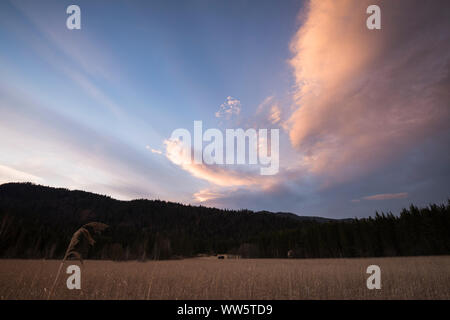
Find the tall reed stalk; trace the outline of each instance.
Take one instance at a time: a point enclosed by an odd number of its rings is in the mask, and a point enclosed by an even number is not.
[[[83,262],[81,251],[78,249],[83,242],[83,240],[87,242],[88,246],[92,246],[96,243],[89,230],[90,228],[95,234],[99,234],[109,226],[105,224],[98,222],[91,222],[84,225],[80,228],[74,233],[68,246],[66,252],[62,261],[59,267],[52,287],[49,292],[47,299],[48,300],[50,299],[53,293],[60,275],[64,263],[68,258],[72,256],[79,260],[82,266]]]

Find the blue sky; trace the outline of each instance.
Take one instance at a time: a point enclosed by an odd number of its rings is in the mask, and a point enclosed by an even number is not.
[[[366,39],[382,48],[380,55],[365,53],[369,45],[356,40],[367,31],[356,23],[365,19],[361,4],[348,8],[325,1],[330,8],[312,2],[292,1],[190,1],[75,1],[81,8],[82,30],[68,30],[66,9],[73,1],[2,1],[0,5],[0,135],[0,182],[26,181],[103,193],[120,199],[151,198],[231,208],[266,209],[332,217],[367,216],[377,210],[396,210],[412,202],[420,204],[446,200],[449,194],[448,131],[440,121],[448,119],[446,96],[439,89],[448,85],[445,75],[438,71],[446,68],[445,43],[449,35],[444,15],[427,32],[440,31],[441,37],[432,38],[436,54],[417,53],[413,71],[404,72],[396,50],[407,49],[410,43],[424,41],[421,33],[413,37],[400,32],[371,34]],[[167,155],[166,142],[175,128],[192,129],[194,120],[202,120],[204,127],[217,128],[255,127],[280,129],[280,173],[276,177],[258,178],[258,183],[217,185],[206,174],[211,171],[227,182],[246,171],[224,168],[201,168],[200,172],[176,166]],[[411,83],[398,75],[396,93],[389,91],[386,74],[372,75],[385,66],[399,70],[400,75],[426,70],[428,76]],[[415,91],[429,92],[428,105],[436,116],[429,119],[419,111],[420,100],[411,105],[409,98]],[[405,111],[392,128],[387,127],[384,135],[364,123],[369,116],[377,116],[379,123],[391,123],[399,110]],[[240,112],[227,119],[215,116],[229,96],[235,100]],[[386,25],[401,31],[405,23],[401,12],[398,20],[390,20],[399,8],[386,5]],[[355,78],[380,90],[374,98]],[[418,17],[418,21],[427,21],[433,13],[432,9]],[[329,25],[334,20],[336,30],[351,30],[333,35]],[[373,102],[383,106],[376,115],[372,114]],[[349,93],[355,85],[361,93],[357,98]],[[309,83],[318,83],[320,91],[309,89]],[[362,52],[351,57],[341,52]],[[394,37],[399,37],[397,48],[392,45]],[[421,132],[419,140],[411,132]],[[388,58],[381,63],[381,53]],[[374,153],[367,158],[359,155]],[[314,101],[307,97],[313,93]]]

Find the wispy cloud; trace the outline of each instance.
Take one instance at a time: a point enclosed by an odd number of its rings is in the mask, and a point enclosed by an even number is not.
[[[3,165],[0,164],[0,184],[10,182],[26,182],[43,183],[44,179],[35,175]]]
[[[285,131],[289,130],[285,117],[289,116],[289,113],[285,111],[280,102],[273,96],[268,96],[259,104],[256,110],[256,113],[253,118],[254,125],[261,126],[275,126],[285,130]]]
[[[145,149],[146,147],[146,149],[151,151],[153,153],[160,154],[164,153],[160,150],[152,148],[148,145],[146,145]]]
[[[1,157],[1,176],[3,182],[29,180],[50,185],[71,187],[99,192],[103,192],[121,199],[129,199],[133,197],[147,197],[158,196],[174,200],[179,199],[188,200],[187,187],[183,191],[184,186],[175,184],[179,177],[162,172],[165,165],[147,156],[145,150],[140,150],[117,138],[113,137],[41,105],[39,101],[27,99],[27,95],[20,91],[16,92],[10,87],[0,86],[1,101],[0,106],[0,135],[5,138],[0,140],[0,150],[8,150],[8,157]],[[32,164],[25,162],[30,159],[34,160]]]
[[[239,115],[241,111],[241,101],[230,96],[228,96],[223,104],[221,104],[219,109],[215,114],[216,118],[221,118],[223,117],[228,120],[229,119],[235,115]]]
[[[118,66],[111,54],[110,48],[106,47],[101,39],[93,39],[88,31],[83,30],[82,37],[61,26],[61,21],[57,17],[61,17],[60,13],[65,12],[66,6],[62,3],[37,3],[25,1],[13,1],[12,3],[20,12],[26,16],[36,29],[40,31],[46,41],[56,48],[67,58],[75,63],[83,72],[90,76],[103,79],[109,81],[118,81],[120,77],[117,71]]]
[[[404,192],[400,193],[394,193],[378,194],[364,197],[361,199],[368,200],[382,200],[399,199],[403,199],[408,197],[408,193]]]
[[[18,1],[12,3],[31,23],[39,35],[38,37],[29,35],[26,28],[10,27],[11,31],[24,41],[46,62],[73,82],[99,106],[104,108],[116,117],[124,117],[123,108],[103,89],[105,83],[117,85],[122,78],[120,85],[124,88],[124,74],[116,70],[119,66],[108,52],[112,51],[101,46],[99,40],[91,38],[85,30],[82,37],[78,37],[69,31],[59,26],[59,20],[55,18],[58,6],[41,5],[36,3]],[[64,5],[60,4],[62,12],[65,12]],[[99,86],[98,82],[103,82],[103,87]],[[6,21],[7,26],[12,23]]]
[[[281,111],[278,105],[276,104],[275,104],[271,106],[269,120],[274,124],[279,123],[281,118]]]
[[[356,203],[358,203],[364,200],[375,201],[387,200],[398,199],[403,199],[408,198],[408,193],[406,192],[402,192],[400,193],[390,193],[378,194],[367,196],[365,196],[361,198],[356,199],[352,199],[351,202]]]
[[[195,193],[194,194],[194,201],[202,202],[213,201],[211,200],[222,198],[224,195],[224,193],[219,191],[215,191],[215,189],[203,189]]]

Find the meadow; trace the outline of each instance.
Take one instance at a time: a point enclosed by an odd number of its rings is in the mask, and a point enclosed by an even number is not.
[[[95,260],[86,260],[81,269],[81,290],[68,290],[66,286],[67,273],[62,272],[53,295],[52,299],[450,299],[450,256],[434,256],[430,257],[363,258],[351,259],[229,259],[219,260],[214,257],[210,257],[176,260],[139,262],[135,261],[119,262]],[[0,299],[46,299],[55,278],[60,262],[56,260],[6,260],[0,260]],[[373,264],[381,267],[381,290],[369,290],[366,286],[366,267]],[[67,261],[64,268],[76,262]]]

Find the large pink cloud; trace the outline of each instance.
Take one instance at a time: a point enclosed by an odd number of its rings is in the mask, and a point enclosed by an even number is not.
[[[302,24],[291,44],[294,55],[291,61],[296,81],[295,99],[297,107],[289,120],[291,144],[304,156],[302,162],[311,172],[328,177],[330,181],[342,181],[366,172],[394,159],[424,140],[443,133],[447,129],[450,112],[450,77],[450,1],[355,1],[311,0],[308,5],[306,13],[302,16]],[[367,30],[366,25],[366,8],[372,4],[378,4],[381,9],[382,30]]]

